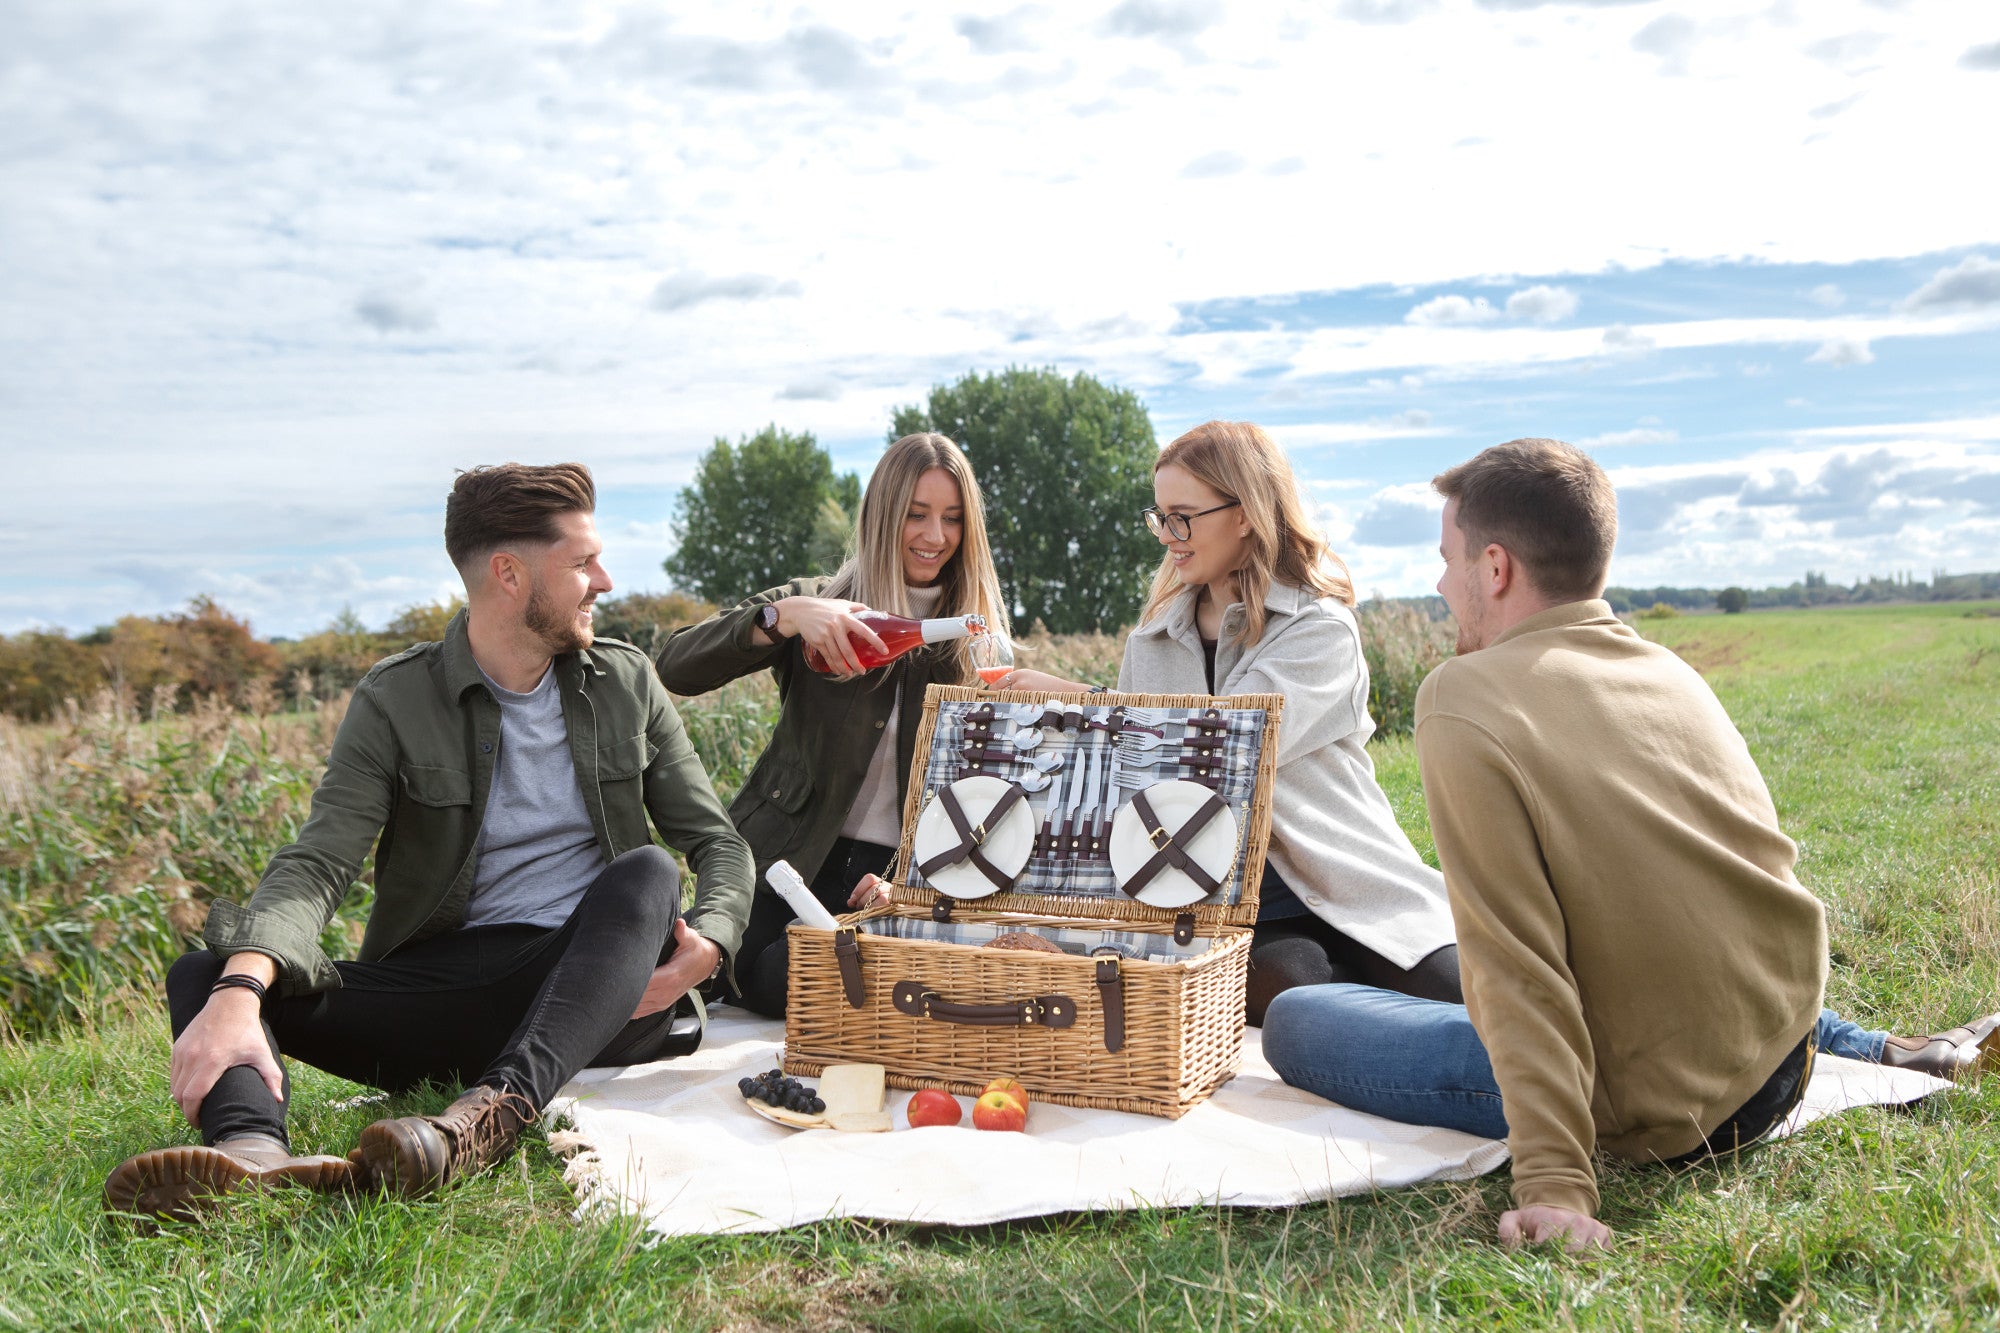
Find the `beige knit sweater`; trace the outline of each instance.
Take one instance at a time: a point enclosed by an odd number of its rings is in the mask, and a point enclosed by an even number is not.
[[[1827,968],[1823,908],[1792,876],[1796,847],[1779,829],[1773,802],[1744,741],[1702,678],[1669,650],[1641,639],[1599,600],[1554,607],[1517,625],[1484,650],[1444,662],[1419,689],[1416,738],[1427,804],[1456,925],[1466,1001],[1504,1096],[1517,1206],[1548,1204],[1593,1214],[1597,1201],[1592,1150],[1640,1161],[1688,1152],[1764,1083],[1817,1019]]]

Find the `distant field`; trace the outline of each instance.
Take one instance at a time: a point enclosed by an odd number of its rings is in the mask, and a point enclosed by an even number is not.
[[[1504,1254],[1489,1243],[1507,1176],[1274,1212],[1219,1209],[1069,1218],[968,1232],[833,1222],[765,1238],[640,1244],[631,1227],[573,1224],[558,1164],[538,1139],[517,1163],[436,1203],[333,1202],[286,1196],[249,1203],[205,1229],[137,1238],[97,1214],[101,1178],[128,1153],[186,1137],[166,1099],[164,1026],[148,1015],[0,1048],[0,1195],[15,1205],[0,1215],[0,1328],[632,1328],[1138,1329],[1513,1328],[1990,1328],[2000,1324],[2000,1079],[1906,1113],[1852,1113],[1736,1163],[1677,1176],[1611,1168],[1603,1196],[1620,1248],[1596,1263],[1546,1253]],[[1830,906],[1834,955],[1831,1002],[1866,1023],[1923,1031],[2000,1007],[2000,607],[1949,604],[1757,613],[1642,622],[1706,674],[1741,727],[1803,852],[1801,876]],[[342,1149],[384,1105],[332,1106],[363,1090],[305,1070],[298,1075],[301,1144]],[[191,761],[169,782],[136,785],[103,808],[136,817],[150,807],[239,823],[228,801],[187,786],[209,770]],[[1384,786],[1419,848],[1430,848],[1411,746],[1392,738],[1371,747]],[[0,846],[0,887],[21,884],[56,848],[17,820]],[[714,744],[747,744],[747,715],[717,720]],[[444,1093],[386,1103],[431,1110]]]

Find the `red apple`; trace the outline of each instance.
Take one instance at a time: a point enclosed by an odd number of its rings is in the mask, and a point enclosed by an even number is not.
[[[941,1089],[922,1089],[912,1096],[907,1107],[907,1120],[912,1128],[931,1126],[955,1126],[961,1122],[962,1112],[958,1099]]]
[[[1030,1097],[1024,1086],[1017,1080],[1010,1076],[999,1076],[990,1081],[982,1091],[982,1095],[997,1092],[1012,1098],[1021,1106],[1024,1112],[1030,1104]]]
[[[980,1096],[974,1106],[972,1117],[975,1128],[982,1130],[1024,1131],[1027,1112],[1023,1104],[1005,1092],[989,1091]]]

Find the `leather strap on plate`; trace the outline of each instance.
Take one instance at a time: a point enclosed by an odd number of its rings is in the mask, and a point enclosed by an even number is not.
[[[947,1001],[919,981],[907,980],[896,983],[892,991],[892,1003],[898,1011],[912,1017],[924,1017],[940,1022],[979,1027],[1040,1026],[1055,1029],[1071,1027],[1076,1020],[1077,1006],[1069,996],[1057,994],[1045,995],[999,1004],[964,1004]]]
[[[1019,785],[1010,783],[1007,789],[988,812],[982,825],[975,830],[949,785],[938,789],[939,799],[959,838],[957,845],[920,863],[918,869],[927,879],[941,869],[969,860],[998,890],[1006,890],[1012,883],[1012,878],[991,864],[979,850],[988,833],[1027,794]]]
[[[1172,835],[1167,835],[1142,789],[1134,794],[1131,804],[1140,817],[1156,849],[1155,855],[1139,868],[1120,888],[1134,898],[1169,864],[1185,873],[1205,894],[1215,892],[1221,884],[1188,855],[1182,844],[1182,838],[1189,840],[1227,806],[1218,795],[1211,794]]]
[[[1097,959],[1095,977],[1103,1015],[1104,1041],[1106,1051],[1114,1054],[1122,1050],[1125,1039],[1125,1019],[1123,991],[1119,960],[1114,957]]]
[[[845,997],[851,1008],[860,1009],[864,1007],[865,996],[857,935],[857,931],[850,926],[835,931],[834,948]]]

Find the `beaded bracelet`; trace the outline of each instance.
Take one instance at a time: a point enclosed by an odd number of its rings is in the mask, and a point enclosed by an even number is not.
[[[261,1001],[268,991],[265,984],[253,976],[246,974],[229,974],[221,977],[211,986],[209,994],[212,996],[223,990],[239,988],[252,991]]]

